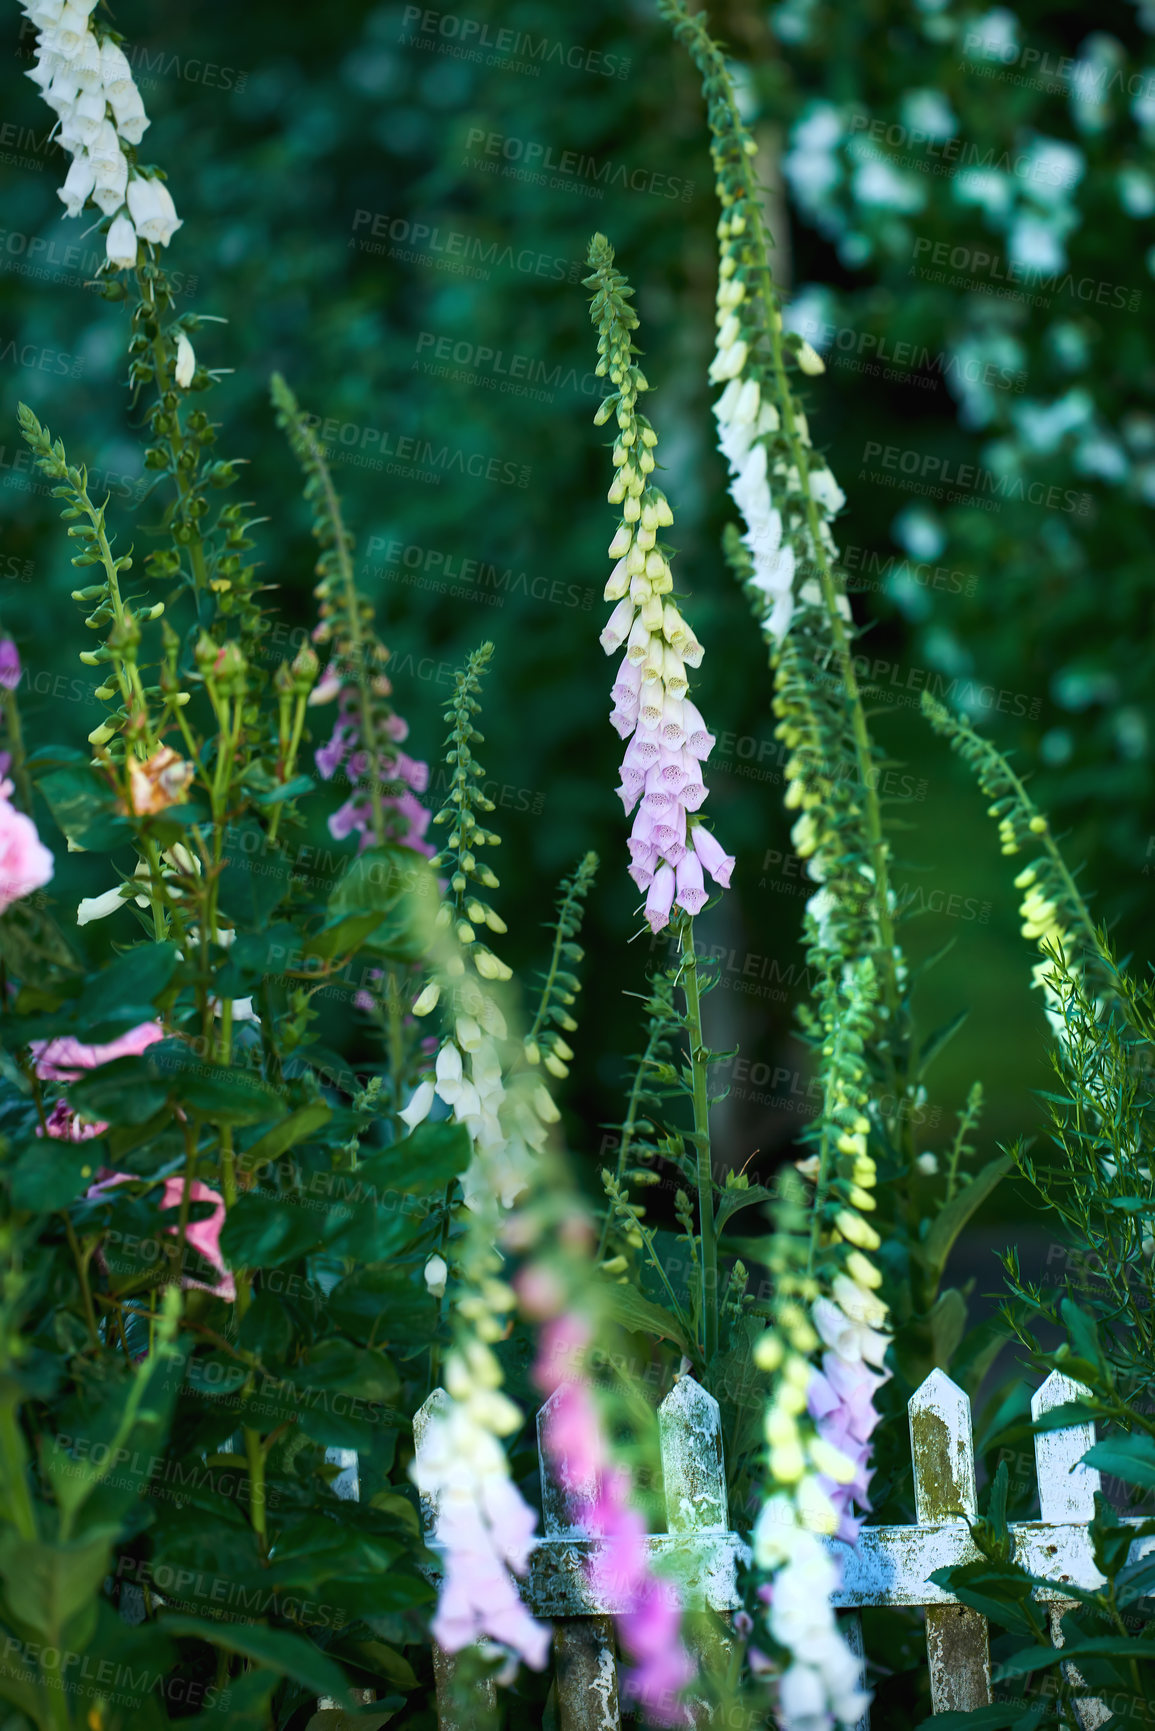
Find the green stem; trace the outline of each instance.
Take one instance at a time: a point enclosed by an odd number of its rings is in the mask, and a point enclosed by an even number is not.
[[[92,1346],[98,1350],[101,1344],[93,1300],[88,1277],[89,1258],[84,1255],[69,1214],[66,1210],[62,1211],[68,1243],[75,1262],[80,1283],[84,1309]]]
[[[266,1451],[259,1432],[246,1425],[244,1432],[250,1491],[250,1502],[252,1526],[259,1542],[262,1555],[267,1554],[266,1472]]]
[[[282,768],[281,781],[283,785],[292,779],[304,725],[307,699],[305,695],[298,695],[292,725],[291,735]],[[269,843],[275,842],[282,813],[286,802],[282,800],[274,808],[268,832]]]
[[[718,1343],[717,1243],[715,1223],[707,1077],[707,1057],[702,1034],[700,987],[693,937],[693,920],[687,916],[681,921],[680,934],[682,958],[681,981],[686,1003],[686,1022],[691,1070],[701,1258],[701,1321],[703,1353],[707,1365],[716,1356]]]
[[[662,1023],[656,1020],[651,1027],[645,1051],[638,1063],[629,1097],[626,1116],[623,1125],[615,1175],[618,1187],[622,1186],[629,1151],[634,1137],[645,1075],[653,1061],[654,1050],[665,1032]],[[595,1262],[600,1263],[605,1254],[613,1210],[607,1210],[602,1226]]]
[[[22,728],[16,692],[4,690],[4,704],[7,742],[10,758],[10,771],[18,792],[21,805],[26,812],[32,813],[32,790],[26,767]]]

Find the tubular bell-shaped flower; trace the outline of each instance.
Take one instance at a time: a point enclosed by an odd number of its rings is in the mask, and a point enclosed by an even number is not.
[[[599,330],[597,374],[608,377],[612,388],[594,419],[601,426],[614,414],[619,431],[612,454],[616,475],[607,497],[624,511],[608,553],[617,560],[605,589],[605,600],[617,603],[600,639],[607,655],[626,649],[613,686],[611,723],[627,744],[618,792],[628,815],[638,806],[630,841],[630,877],[647,892],[646,917],[654,933],[668,925],[674,905],[693,915],[706,903],[702,868],[722,887],[728,887],[734,863],[696,815],[707,797],[702,767],[715,742],[690,699],[687,669],[699,667],[703,650],[672,598],[671,550],[657,539],[674,520],[666,495],[653,481],[657,434],[636,408],[638,395],[650,387],[632,358],[635,352],[630,334],[639,321],[629,304],[633,291],[613,265],[614,251],[602,235],[595,235],[589,251],[592,320]]]
[[[126,55],[103,23],[94,28],[91,16],[97,0],[69,0],[61,7],[44,0],[21,0],[22,10],[37,28],[36,63],[28,74],[58,117],[57,140],[74,158],[59,194],[69,216],[78,217],[90,201],[112,219],[106,238],[107,264],[114,270],[135,268],[139,241],[166,246],[181,223],[163,180],[139,173],[125,147],[139,144],[149,122]]]

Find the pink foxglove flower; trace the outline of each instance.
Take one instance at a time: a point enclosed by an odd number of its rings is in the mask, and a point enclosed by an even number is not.
[[[622,1647],[631,1664],[623,1679],[624,1692],[639,1704],[650,1723],[669,1726],[690,1725],[690,1715],[678,1698],[697,1673],[681,1639],[681,1606],[674,1584],[653,1574],[648,1560],[645,1520],[631,1504],[629,1475],[613,1464],[592,1391],[578,1369],[593,1332],[585,1320],[571,1313],[556,1317],[542,1329],[534,1378],[539,1388],[552,1399],[543,1428],[543,1445],[561,1487],[571,1499],[582,1529],[600,1542],[590,1565],[591,1582],[599,1591],[628,1599],[629,1608],[616,1619]],[[544,1279],[530,1268],[518,1282],[525,1302]]]
[[[590,315],[600,329],[598,374],[608,374],[613,389],[594,417],[600,426],[613,414],[619,430],[613,453],[615,476],[607,498],[622,507],[622,518],[608,551],[614,563],[603,597],[615,606],[599,638],[606,654],[624,653],[612,687],[611,725],[627,743],[618,791],[628,816],[638,806],[630,841],[630,877],[647,894],[646,917],[654,933],[668,926],[674,906],[695,915],[707,901],[701,868],[726,888],[734,862],[719,846],[698,848],[699,810],[708,796],[702,766],[715,742],[690,699],[688,671],[700,667],[704,651],[671,597],[674,584],[667,549],[658,537],[674,520],[665,494],[653,481],[657,435],[636,409],[637,397],[649,386],[634,361],[630,333],[638,321],[627,305],[632,292],[613,268],[613,249],[598,235],[589,253],[599,281]],[[688,853],[692,864],[681,869]]]
[[[429,767],[395,748],[408,735],[407,723],[390,712],[374,716],[374,724],[380,736],[376,751],[362,749],[360,693],[355,683],[338,683],[341,674],[331,665],[317,688],[325,692],[319,703],[337,697],[338,715],[329,741],[316,749],[315,760],[322,778],[330,781],[340,773],[355,787],[350,797],[329,819],[329,830],[336,841],[359,833],[361,850],[373,843],[373,804],[366,778],[377,774],[388,833],[383,839],[399,842],[430,858],[436,849],[424,839],[432,815],[416,796],[429,786]]]
[[[54,872],[54,856],[41,841],[33,820],[12,805],[8,796],[13,792],[11,782],[1,781],[0,786],[0,914],[16,901],[26,897],[49,882]]]
[[[22,669],[19,655],[15,642],[9,638],[1,638],[0,643],[0,688],[9,691],[15,690],[19,685]]]

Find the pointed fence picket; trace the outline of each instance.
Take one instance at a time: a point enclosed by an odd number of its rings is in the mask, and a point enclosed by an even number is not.
[[[912,1526],[864,1527],[855,1547],[827,1540],[842,1569],[842,1586],[833,1598],[851,1647],[862,1656],[861,1609],[901,1604],[924,1608],[933,1711],[937,1714],[988,1705],[992,1700],[987,1621],[930,1580],[933,1572],[981,1558],[967,1525],[978,1511],[970,1401],[942,1370],[935,1370],[908,1402],[917,1521]],[[544,1458],[540,1443],[543,1408],[538,1417],[544,1534],[533,1550],[521,1593],[535,1614],[554,1621],[558,1731],[621,1731],[613,1618],[629,1605],[611,1581],[595,1592],[588,1575],[593,1542],[581,1535],[581,1511],[592,1487],[561,1488]],[[663,1402],[658,1413],[667,1517],[666,1531],[648,1537],[650,1559],[678,1580],[685,1605],[711,1609],[725,1621],[740,1605],[736,1568],[747,1547],[729,1528],[720,1415],[716,1401],[692,1378],[683,1376]],[[1063,1588],[1100,1586],[1087,1531],[1100,1481],[1097,1471],[1077,1464],[1096,1439],[1091,1422],[1035,1436],[1041,1519],[1011,1524],[1016,1559],[1049,1584],[1035,1595],[1048,1608],[1054,1643],[1062,1642],[1061,1617],[1073,1602]],[[440,1731],[463,1731],[467,1721],[452,1687],[458,1660],[434,1648]],[[1079,1386],[1055,1372],[1031,1401],[1034,1418],[1079,1395]],[[430,1421],[448,1398],[440,1389],[424,1405],[413,1422],[418,1456]],[[1090,1731],[1111,1716],[1102,1702],[1085,1696],[1078,1705],[1081,1724]],[[426,1541],[436,1556],[436,1505],[421,1499]],[[710,1724],[707,1703],[689,1700],[695,1725]],[[1132,1561],[1155,1550],[1155,1537],[1134,1542]],[[1065,1668],[1076,1689],[1083,1682],[1074,1666]],[[493,1706],[493,1684],[486,1684],[487,1704]],[[868,1713],[857,1731],[869,1731]]]

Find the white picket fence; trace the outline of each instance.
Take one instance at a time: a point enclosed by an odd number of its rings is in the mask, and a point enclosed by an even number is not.
[[[834,1603],[848,1613],[842,1625],[854,1649],[862,1654],[860,1609],[885,1605],[925,1606],[927,1651],[934,1713],[984,1706],[992,1701],[987,1621],[929,1580],[933,1571],[979,1559],[966,1522],[978,1512],[969,1398],[939,1369],[922,1384],[908,1403],[917,1519],[913,1526],[865,1527],[855,1548],[828,1540],[842,1567],[842,1586]],[[532,1554],[522,1595],[535,1613],[554,1622],[559,1731],[620,1731],[613,1615],[628,1608],[614,1593],[594,1593],[587,1572],[593,1543],[581,1534],[581,1500],[567,1497],[548,1470],[540,1446],[542,1414],[538,1415],[544,1531]],[[735,1573],[744,1542],[729,1527],[719,1405],[693,1378],[683,1377],[664,1400],[658,1411],[668,1529],[647,1539],[650,1555],[678,1578],[687,1606],[709,1608],[725,1617],[740,1606]],[[1063,1587],[1100,1585],[1087,1532],[1099,1472],[1076,1464],[1096,1439],[1091,1422],[1035,1436],[1041,1520],[1011,1524],[1017,1560],[1053,1586],[1037,1594],[1050,1608],[1053,1640],[1061,1641],[1060,1618],[1072,1602]],[[454,1658],[434,1649],[440,1731],[467,1731],[453,1704]],[[1078,1386],[1054,1372],[1032,1398],[1033,1417],[1078,1396]],[[436,1390],[415,1417],[415,1447],[420,1456],[429,1421],[448,1397]],[[1087,1698],[1079,1708],[1088,1731],[1110,1716],[1101,1703]],[[437,1511],[432,1499],[422,1498],[423,1526],[432,1550]],[[1155,1550],[1154,1538],[1135,1542],[1132,1560]],[[697,1724],[709,1725],[706,1703],[690,1703]],[[1069,1679],[1077,1688],[1081,1680],[1071,1666]],[[868,1713],[857,1731],[869,1731]]]

